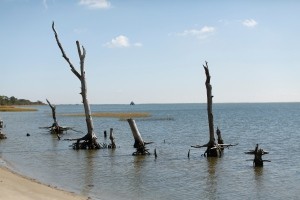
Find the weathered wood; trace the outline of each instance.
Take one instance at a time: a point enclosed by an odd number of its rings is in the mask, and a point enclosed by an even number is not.
[[[51,104],[47,98],[46,100],[52,111],[52,116],[55,124],[56,122],[57,124],[56,113],[56,106]]]
[[[64,127],[59,126],[56,116],[56,106],[51,104],[49,100],[47,98],[46,100],[52,111],[52,117],[54,121],[52,125],[52,126],[49,127],[51,133],[56,134],[57,134],[58,141],[59,139],[60,141],[60,135],[58,135],[67,129],[62,128]]]
[[[250,154],[254,155],[254,159],[250,161],[253,161],[253,166],[257,167],[261,167],[263,166],[263,162],[272,162],[268,160],[263,160],[262,157],[262,155],[268,154],[270,152],[267,152],[260,148],[257,147],[260,145],[256,144],[256,146],[254,150],[250,150],[247,152],[244,153],[246,154]]]
[[[210,75],[207,62],[205,62],[205,65],[203,65],[205,71],[206,77],[205,86],[206,84],[207,98],[207,112],[209,127],[209,141],[207,144],[207,149],[205,153],[207,156],[208,157],[217,157],[221,156],[221,152],[222,153],[219,148],[217,148],[211,149],[216,146],[215,138],[214,133],[214,125],[212,107],[212,102],[213,104],[212,98],[213,100],[212,91],[212,87],[210,83],[211,76]]]
[[[221,136],[221,131],[217,128],[216,132],[218,137],[218,141],[217,143],[215,142],[214,129],[214,125],[212,108],[213,100],[212,102],[213,97],[212,92],[212,87],[210,83],[211,78],[208,67],[208,63],[206,61],[204,66],[203,64],[204,71],[205,69],[206,80],[205,82],[207,94],[207,112],[209,128],[209,141],[207,144],[201,145],[196,145],[190,146],[194,148],[199,148],[206,147],[206,152],[202,155],[209,157],[219,157],[223,154],[224,147],[228,147],[237,145],[236,143],[235,145],[229,144],[224,144],[224,142]]]
[[[130,118],[131,119],[127,119],[128,122],[132,132],[132,134],[134,138],[135,142],[134,143],[134,148],[136,148],[136,152],[133,153],[133,155],[150,155],[150,154],[146,148],[145,145],[151,143],[145,143],[141,136],[141,135],[134,120]]]
[[[135,120],[134,120],[130,118],[131,119],[127,119],[128,122],[130,127],[135,141],[134,143],[134,147],[136,148],[140,145],[144,146],[144,142],[139,131],[135,122]]]
[[[111,140],[111,144],[108,145],[108,148],[112,148],[112,149],[116,148],[116,146],[113,133],[113,128],[110,128],[110,135],[109,139]]]
[[[63,48],[59,40],[58,35],[56,31],[54,26],[54,22],[53,21],[52,26],[52,27],[58,47],[61,51],[63,57],[69,65],[72,71],[76,77],[80,80],[81,84],[81,91],[80,93],[82,97],[82,102],[83,102],[86,120],[87,130],[87,134],[83,137],[78,139],[76,144],[74,145],[75,149],[81,148],[86,149],[95,149],[93,148],[99,149],[100,147],[99,143],[96,142],[97,138],[94,132],[94,128],[91,113],[90,106],[88,102],[87,95],[87,87],[84,68],[86,52],[85,48],[82,45],[82,49],[81,49],[79,41],[76,41],[77,49],[80,61],[80,73],[77,71],[65,53]],[[81,145],[79,141],[84,140],[83,144]]]
[[[6,135],[2,132],[1,131],[0,129],[0,139],[7,139]]]

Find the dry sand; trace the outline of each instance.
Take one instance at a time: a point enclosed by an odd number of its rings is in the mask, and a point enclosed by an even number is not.
[[[0,200],[86,200],[90,198],[85,197],[72,193],[57,189],[40,183],[32,179],[27,178],[12,171],[4,167],[0,167]]]

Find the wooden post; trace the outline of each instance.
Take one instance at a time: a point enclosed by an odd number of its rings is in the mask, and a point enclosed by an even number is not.
[[[116,147],[113,134],[113,128],[110,128],[110,135],[109,139],[111,140],[111,144],[109,145],[108,146],[108,147],[113,149],[116,148]]]

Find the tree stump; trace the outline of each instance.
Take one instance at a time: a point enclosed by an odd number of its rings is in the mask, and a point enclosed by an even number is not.
[[[263,163],[266,162],[272,162],[268,160],[264,160],[263,161],[262,156],[269,153],[260,148],[257,147],[260,145],[256,144],[256,146],[254,150],[250,150],[247,152],[244,153],[246,154],[250,154],[254,155],[253,164],[253,166],[258,167],[263,167]],[[252,161],[251,159],[250,161]]]
[[[110,128],[110,135],[109,139],[111,140],[111,144],[108,145],[108,148],[115,149],[116,147],[116,146],[113,134],[113,128]]]

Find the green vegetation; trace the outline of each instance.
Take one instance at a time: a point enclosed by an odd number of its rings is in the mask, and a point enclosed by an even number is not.
[[[13,105],[44,105],[44,103],[40,101],[35,102],[31,102],[30,100],[23,99],[19,99],[13,96],[12,97],[2,96],[1,94],[0,99],[0,105],[7,105],[5,106]]]

